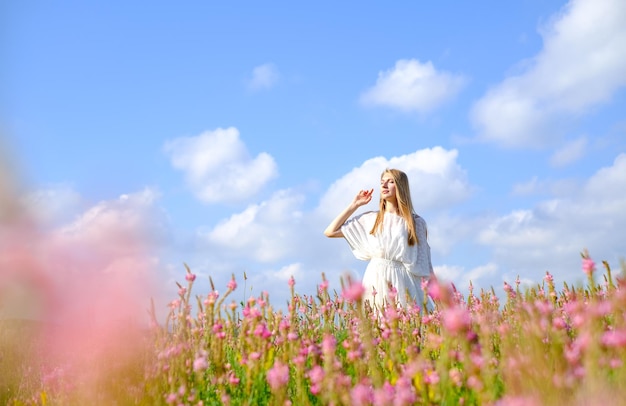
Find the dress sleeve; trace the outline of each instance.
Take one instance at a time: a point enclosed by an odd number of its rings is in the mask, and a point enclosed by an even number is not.
[[[369,233],[375,219],[376,215],[374,212],[368,212],[356,216],[348,220],[342,225],[341,230],[353,253],[357,259],[364,260],[370,260],[372,256],[372,237]]]
[[[433,269],[431,259],[430,247],[427,240],[427,229],[425,220],[421,217],[415,215],[414,220],[415,220],[416,232],[418,239],[418,243],[416,249],[416,257],[414,262],[410,264],[405,264],[409,272],[421,277],[428,277],[433,273]]]

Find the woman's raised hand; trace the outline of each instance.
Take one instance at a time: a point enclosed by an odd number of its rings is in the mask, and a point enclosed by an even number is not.
[[[369,190],[362,190],[357,194],[352,203],[341,212],[329,225],[323,233],[328,237],[333,238],[342,237],[344,236],[341,230],[341,227],[358,208],[370,202],[372,198],[373,189]]]
[[[358,207],[362,206],[370,202],[372,198],[373,193],[373,189],[369,190],[361,190],[354,199],[354,204]]]

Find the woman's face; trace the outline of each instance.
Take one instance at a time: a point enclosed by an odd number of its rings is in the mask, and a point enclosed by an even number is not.
[[[381,179],[381,197],[386,200],[396,200],[396,186],[393,178],[390,173],[384,173]]]

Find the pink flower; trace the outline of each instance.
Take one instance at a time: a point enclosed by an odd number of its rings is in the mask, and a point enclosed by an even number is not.
[[[427,289],[426,293],[435,301],[439,301],[443,303],[451,305],[453,303],[455,287],[453,283],[444,283],[435,278],[428,279]]]
[[[228,290],[234,291],[237,287],[237,284],[235,279],[234,277],[229,281],[227,286]]]
[[[394,389],[392,385],[386,380],[382,387],[379,388],[374,391],[374,405],[392,405],[394,397]]]
[[[293,276],[291,276],[288,282],[289,287],[293,288],[295,285],[295,280]]]
[[[344,298],[350,301],[359,301],[362,297],[365,291],[365,287],[360,282],[356,282],[351,284],[346,288],[345,288],[342,294]]]
[[[509,395],[502,398],[495,403],[496,406],[537,406],[541,404],[538,400],[530,396],[525,397],[521,396],[517,397],[511,396]]]
[[[470,359],[473,365],[478,369],[482,369],[482,368],[484,364],[484,359],[481,354],[474,352],[473,351],[470,355]]]
[[[469,312],[465,309],[461,307],[457,306],[452,308],[446,309],[443,313],[443,323],[446,329],[453,333],[460,331],[469,327],[471,322],[471,318]]]
[[[483,383],[477,376],[473,375],[467,379],[467,384],[469,388],[480,391],[483,387]]]
[[[194,371],[198,372],[206,370],[208,367],[208,363],[205,357],[204,356],[200,356],[194,360],[193,367]]]
[[[601,341],[604,346],[611,347],[626,347],[626,330],[622,330],[620,331],[609,331],[605,332],[602,336]]]
[[[405,405],[407,406],[416,404],[417,397],[415,393],[415,389],[412,383],[412,380],[402,375],[397,381],[395,391],[396,389],[394,405]]]
[[[319,365],[315,365],[307,374],[308,377],[312,384],[321,384],[324,378],[325,373],[324,372],[323,368]]]
[[[276,391],[280,389],[288,383],[289,379],[289,365],[284,364],[280,361],[276,361],[271,369],[267,373],[267,380],[272,390]]]
[[[228,376],[229,382],[232,385],[238,385],[240,381],[240,379],[232,372],[230,372]]]
[[[397,294],[397,289],[394,287],[390,287],[390,288],[387,295],[389,300],[389,304],[392,304],[396,302]]]
[[[186,280],[190,282],[192,282],[196,279],[196,275],[188,271],[185,277]]]
[[[321,392],[321,388],[319,384],[311,384],[309,390],[310,388],[311,395],[312,393],[315,397],[316,396]]]
[[[218,299],[219,295],[218,291],[213,291],[208,294],[206,299],[204,300],[204,304],[207,306],[215,304],[216,300]]]
[[[423,376],[425,385],[426,384],[431,384],[433,385],[438,383],[440,379],[438,374],[436,371],[430,370],[425,372]]]
[[[367,405],[371,405],[373,400],[374,400],[373,396],[373,392],[371,386],[361,383],[359,383],[352,388],[350,395],[351,401],[353,405],[358,406]]]
[[[327,355],[331,355],[334,354],[336,347],[336,338],[331,334],[326,334],[323,339],[322,344],[322,349],[323,353]]]
[[[420,284],[421,288],[423,291],[427,291],[429,283],[429,279],[427,278],[421,278],[421,282]]]
[[[256,326],[256,327],[253,334],[256,336],[260,337],[267,338],[271,336],[271,332],[266,328],[268,327],[264,324],[266,323],[261,323]]]
[[[289,329],[290,327],[290,321],[287,319],[282,319],[279,324],[279,330],[281,331],[285,331]]]
[[[552,275],[548,272],[546,272],[546,276],[544,278],[545,281],[549,283],[552,283],[553,281],[554,280]]]
[[[567,326],[567,324],[563,317],[555,317],[552,323],[554,328],[559,329],[565,329]]]
[[[261,354],[260,353],[255,351],[256,352],[251,352],[249,355],[250,359],[255,360],[255,361],[260,359],[261,358]]]
[[[594,261],[590,258],[585,256],[582,260],[582,268],[583,272],[589,276],[593,273],[595,269],[595,265]]]
[[[461,387],[463,383],[462,378],[463,377],[461,371],[457,368],[451,368],[448,373],[450,378],[452,381],[457,387]]]

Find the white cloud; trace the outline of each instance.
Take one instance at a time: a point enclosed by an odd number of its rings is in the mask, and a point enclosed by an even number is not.
[[[522,183],[518,183],[513,186],[512,193],[513,195],[520,196],[530,195],[536,193],[540,187],[538,177],[534,176],[531,180]]]
[[[262,65],[258,66],[253,69],[252,76],[249,82],[249,87],[254,90],[268,89],[274,86],[277,82],[279,78],[279,73],[275,65],[267,63]]]
[[[459,215],[452,215],[442,210],[436,210],[437,214],[432,217],[425,218],[428,224],[428,239],[433,255],[437,255],[446,256],[453,252],[458,243],[462,243],[473,238],[477,230],[481,229],[491,219],[477,213],[471,217]]]
[[[280,282],[288,282],[290,278],[294,277],[294,280],[300,280],[300,278],[303,274],[302,268],[302,264],[298,263],[293,263],[282,267],[276,271],[268,271],[267,275],[272,281],[276,280]]]
[[[478,130],[480,139],[511,147],[543,146],[552,144],[560,139],[572,119],[582,115],[590,108],[609,100],[618,89],[626,84],[626,3],[621,0],[572,0],[542,31],[544,46],[541,52],[533,58],[524,72],[508,78],[488,91],[486,95],[473,106],[471,117]]]
[[[434,266],[434,271],[440,281],[457,281],[463,273],[464,269],[462,266],[444,265]]]
[[[465,80],[462,76],[436,70],[431,62],[422,63],[414,59],[397,61],[394,68],[383,72],[379,72],[376,84],[361,95],[360,100],[364,105],[379,105],[393,108],[408,112],[414,111],[424,113],[432,111],[456,95],[465,84]]]
[[[333,183],[323,197],[317,210],[319,214],[328,219],[332,218],[347,205],[360,189],[373,189],[378,192],[380,175],[387,168],[396,168],[405,172],[408,176],[415,209],[418,213],[435,208],[440,209],[444,208],[468,198],[472,191],[465,172],[456,161],[458,154],[457,150],[446,150],[440,147],[436,147],[429,149],[422,149],[410,154],[389,158],[377,157],[365,161],[360,167],[356,168]],[[376,210],[378,206],[378,199],[374,198],[363,210]]]
[[[75,246],[77,251],[80,251],[80,247],[97,247],[98,251],[105,252],[109,255],[132,255],[139,251],[143,251],[147,245],[156,242],[165,237],[166,228],[154,205],[161,195],[153,189],[147,188],[139,192],[121,195],[117,200],[102,201],[85,211],[72,222],[61,227],[54,231],[57,243],[67,246]]]
[[[581,137],[566,144],[555,152],[550,159],[550,163],[554,166],[560,167],[565,166],[577,160],[582,157],[584,153],[587,146],[587,140],[585,137]]]
[[[578,253],[588,247],[592,256],[598,259],[607,260],[615,266],[621,257],[626,256],[626,245],[621,237],[626,226],[626,196],[623,192],[626,188],[626,154],[619,154],[611,166],[599,170],[583,185],[575,193],[543,201],[531,209],[517,210],[494,220],[485,228],[478,233],[478,241],[492,249],[495,261],[501,269],[510,275],[518,275],[538,281],[549,271],[564,280],[571,281],[582,278]]]
[[[452,282],[458,290],[466,293],[471,282],[474,288],[482,288],[487,289],[502,282],[498,280],[498,267],[496,263],[491,262],[486,264],[477,266],[467,271],[464,266],[452,265],[442,265],[434,266],[434,271],[439,281],[446,282]]]
[[[580,188],[579,181],[572,179],[549,180],[545,179],[541,180],[536,176],[527,181],[519,183],[513,185],[511,194],[514,196],[524,196],[541,194],[562,195],[571,194]]]
[[[26,209],[38,222],[45,223],[56,223],[60,221],[67,221],[69,216],[74,214],[82,202],[82,196],[68,184],[59,184],[57,185],[52,185],[46,188],[33,191],[22,198],[22,204]]]
[[[489,278],[497,275],[498,267],[496,263],[490,262],[490,263],[483,265],[478,266],[469,270],[468,272],[463,274],[459,288],[468,288],[470,282],[476,287],[480,287],[487,288],[493,285]],[[489,281],[489,284],[483,284],[482,281]]]
[[[207,233],[200,233],[201,238],[221,250],[224,255],[229,253],[233,256],[246,257],[261,262],[273,262],[284,258],[298,249],[303,247],[303,241],[301,236],[307,232],[304,226],[300,209],[304,197],[287,190],[277,191],[269,200],[257,204],[248,206],[243,212],[234,214],[229,218],[221,222]]]
[[[277,166],[272,156],[266,153],[261,153],[254,158],[250,157],[246,147],[239,137],[239,131],[235,128],[231,127],[225,129],[219,128],[213,131],[207,131],[195,137],[180,137],[166,143],[164,149],[170,156],[173,167],[184,172],[187,181],[192,191],[202,202],[209,203],[242,201],[258,193],[265,185],[269,181],[277,176]]]

